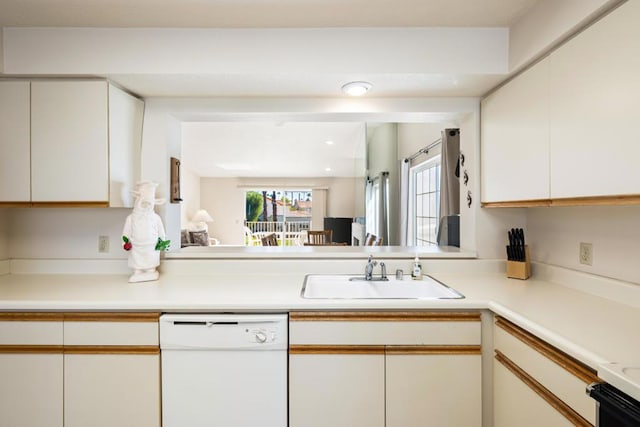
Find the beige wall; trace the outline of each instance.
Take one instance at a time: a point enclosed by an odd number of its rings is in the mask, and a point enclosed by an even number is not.
[[[640,260],[640,206],[603,206],[599,207],[571,207],[531,208],[527,210],[527,236],[533,260],[608,277],[640,284],[640,270],[637,265]],[[587,266],[579,263],[579,242],[593,243],[593,266]]]
[[[264,187],[281,188],[328,188],[327,203],[327,216],[346,217],[363,216],[362,199],[363,195],[357,195],[359,187],[363,193],[363,178],[321,178],[200,178],[200,207],[207,210],[215,221],[209,224],[209,234],[225,245],[244,245],[243,227],[245,214],[244,195],[247,189]]]
[[[600,14],[603,10],[621,2],[621,0],[540,0],[524,15],[510,27],[509,40],[509,70],[514,71],[526,64],[542,52],[547,50],[559,41]]]

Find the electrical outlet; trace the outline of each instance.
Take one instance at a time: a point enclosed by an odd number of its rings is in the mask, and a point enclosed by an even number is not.
[[[593,245],[590,243],[582,243],[581,241],[580,245],[579,260],[581,264],[583,264],[591,266],[593,263]]]
[[[98,241],[98,252],[101,253],[108,253],[109,251],[109,236],[99,236]]]

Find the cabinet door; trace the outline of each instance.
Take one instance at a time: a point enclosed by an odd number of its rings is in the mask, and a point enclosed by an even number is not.
[[[37,313],[0,313],[0,426],[41,427],[63,427],[63,332],[61,315]]]
[[[417,353],[399,354],[388,353],[386,359],[386,427],[420,427],[424,426],[439,427],[480,427],[482,423],[481,376],[481,354],[466,355],[456,354],[421,354]]]
[[[109,85],[109,169],[110,190],[109,207],[133,207],[133,198],[131,193],[136,182],[140,180],[141,145],[144,102],[119,89],[113,85]]]
[[[289,427],[352,427],[356,426],[381,427],[385,426],[385,400],[384,355],[381,350],[380,354],[291,354],[289,360]]]
[[[624,4],[550,55],[550,122],[551,154],[551,198],[557,198],[636,194],[640,193],[640,169],[637,164],[640,153],[640,27],[640,2],[631,1]]]
[[[160,378],[159,355],[123,354],[64,354],[64,392],[65,396],[64,411],[65,427],[111,427],[115,426],[130,427],[160,427]]]
[[[528,386],[498,361],[494,361],[494,427],[538,427],[542,426],[549,427],[570,427],[574,425]]]
[[[543,60],[511,81],[482,101],[481,108],[481,170],[482,202],[490,202],[549,199],[549,110],[548,84],[549,62],[547,58]]]
[[[63,356],[61,350],[58,354],[30,354],[26,353],[0,354],[0,410],[0,425],[5,426],[36,427],[63,427]]]
[[[37,202],[107,202],[109,194],[108,159],[108,142],[107,83],[103,81],[33,81],[32,86],[32,127],[31,154],[32,176],[32,201]]]
[[[23,81],[0,81],[0,202],[29,202],[31,198],[30,187],[30,83]]]

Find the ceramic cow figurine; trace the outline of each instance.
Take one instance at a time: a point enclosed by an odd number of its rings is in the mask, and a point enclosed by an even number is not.
[[[155,281],[160,276],[156,269],[160,262],[160,252],[167,249],[170,241],[165,240],[165,231],[160,216],[154,212],[154,206],[164,203],[164,199],[155,199],[156,183],[148,181],[137,183],[135,189],[132,193],[135,199],[133,211],[126,219],[123,231],[123,248],[129,252],[128,263],[129,267],[133,269],[133,274],[129,277],[129,282]]]

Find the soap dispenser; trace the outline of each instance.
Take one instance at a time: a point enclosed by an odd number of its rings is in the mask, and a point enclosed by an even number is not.
[[[417,254],[415,255],[414,261],[411,275],[413,280],[422,280],[422,268]]]

